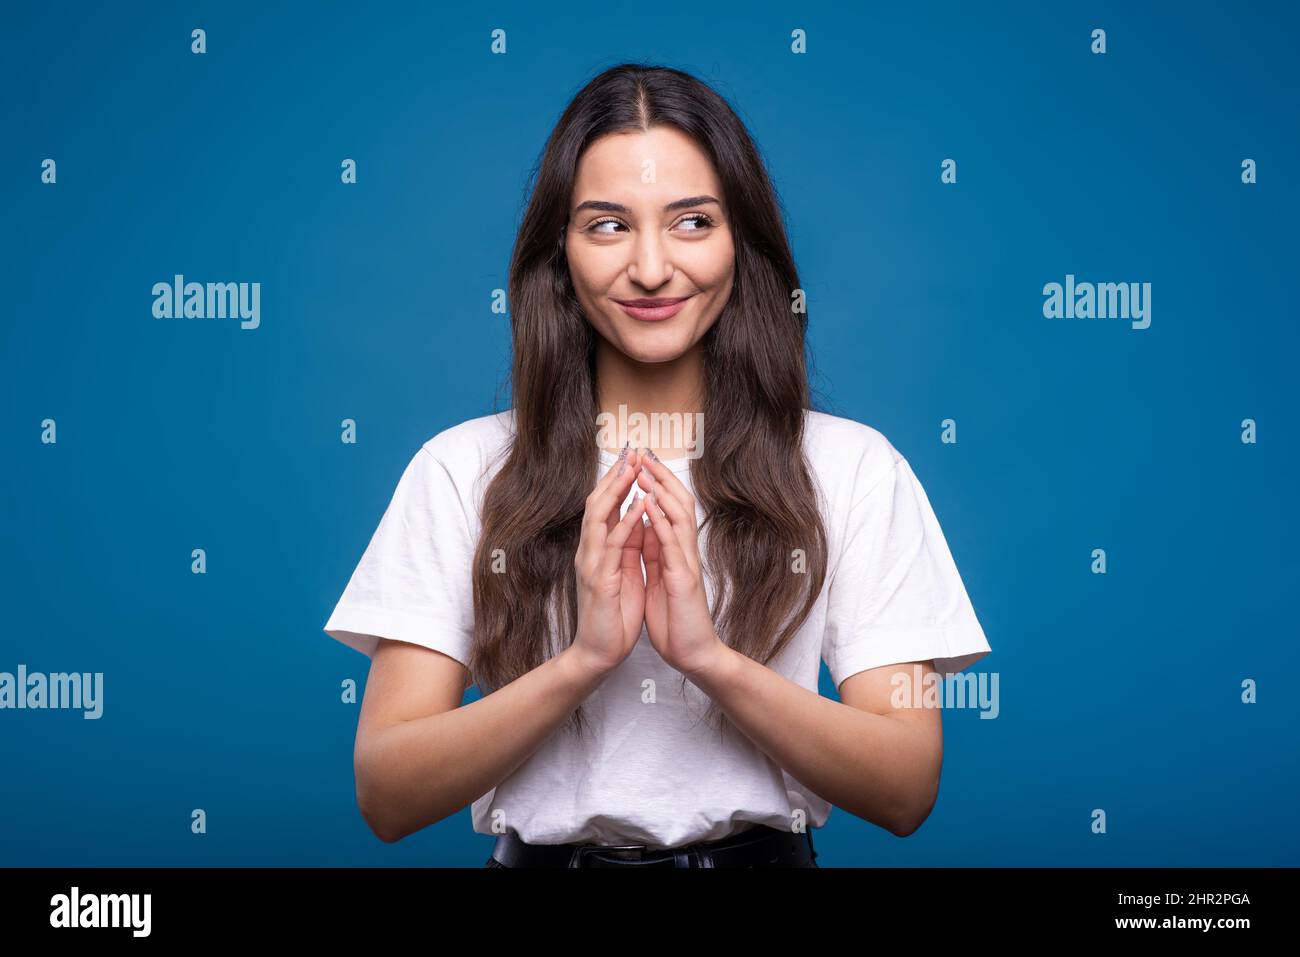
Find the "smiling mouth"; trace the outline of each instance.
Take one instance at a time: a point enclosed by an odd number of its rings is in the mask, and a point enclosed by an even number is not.
[[[659,321],[670,318],[682,309],[685,303],[691,299],[694,295],[682,297],[668,298],[642,298],[623,300],[615,300],[626,313],[636,319],[644,321]]]

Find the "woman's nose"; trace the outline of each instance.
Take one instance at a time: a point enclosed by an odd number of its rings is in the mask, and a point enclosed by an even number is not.
[[[672,277],[672,267],[660,236],[654,232],[643,232],[637,237],[632,249],[629,271],[630,277],[640,285],[648,289],[655,289],[661,286]]]

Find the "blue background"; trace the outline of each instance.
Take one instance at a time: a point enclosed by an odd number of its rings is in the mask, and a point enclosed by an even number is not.
[[[839,809],[815,836],[823,865],[1293,865],[1297,863],[1296,411],[1297,15],[1283,4],[919,4],[854,11],[792,4],[607,4],[483,4],[464,14],[419,4],[8,5],[0,52],[4,263],[3,390],[6,621],[0,636],[0,670],[105,672],[104,717],[90,722],[75,711],[0,711],[0,863],[24,865],[482,865],[493,838],[472,832],[468,809],[390,846],[372,836],[355,807],[352,749],[359,706],[339,703],[341,680],[365,681],[367,660],[321,631],[415,449],[450,424],[508,407],[508,319],[490,311],[491,290],[502,287],[531,169],[561,109],[595,72],[627,59],[692,70],[734,103],[772,167],[808,299],[820,407],[876,426],[909,459],[930,496],[994,652],[974,667],[1000,675],[1000,717],[946,713],[944,783],[931,819],[904,841]],[[262,325],[153,319],[151,286],[177,272],[196,281],[260,281]],[[1043,318],[1043,284],[1081,280],[1152,282],[1152,325]],[[339,183],[342,158],[358,160],[357,185]],[[808,30],[808,54],[790,53],[791,29]],[[191,548],[207,549],[208,574],[191,574]],[[939,443],[944,418],[957,419],[959,444]],[[495,27],[508,30],[508,54],[488,52]],[[1240,442],[1242,418],[1258,421],[1258,445]],[[958,184],[941,185],[939,164],[957,159]],[[358,444],[339,442],[342,419],[358,421]],[[208,53],[190,53],[192,28],[207,29]],[[1108,53],[1090,53],[1092,28],[1107,29]],[[44,158],[58,161],[58,185],[39,182]],[[1092,808],[1106,809],[1108,834],[1090,833]],[[44,418],[58,420],[57,445],[39,442]],[[1241,184],[1244,157],[1259,162],[1258,184]],[[1095,547],[1107,549],[1108,575],[1090,573]],[[1240,703],[1244,678],[1259,682],[1258,704]],[[208,833],[191,834],[191,809],[206,809]]]

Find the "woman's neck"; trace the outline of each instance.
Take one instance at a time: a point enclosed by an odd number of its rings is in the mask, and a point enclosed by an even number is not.
[[[690,455],[699,442],[703,367],[703,351],[698,345],[669,362],[651,363],[634,360],[601,340],[597,345],[596,368],[600,438],[602,447],[616,455],[625,441],[651,448],[660,458],[669,459]]]

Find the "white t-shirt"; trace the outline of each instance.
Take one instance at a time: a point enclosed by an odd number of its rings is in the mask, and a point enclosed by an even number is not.
[[[582,703],[592,727],[585,736],[558,727],[510,776],[471,804],[474,831],[492,835],[496,816],[528,843],[644,844],[659,848],[719,839],[758,823],[789,830],[801,811],[808,827],[822,827],[832,806],[784,772],[737,730],[724,738],[699,719],[708,703],[705,694],[670,668],[653,648],[644,629],[636,647]],[[957,673],[991,651],[932,508],[908,462],[879,431],[850,419],[808,410],[804,442],[813,477],[821,488],[828,539],[828,574],[814,609],[792,641],[768,666],[815,693],[824,659],[836,687],[856,672],[889,664],[933,659],[939,672]],[[513,433],[513,409],[451,426],[425,443],[406,467],[390,503],[324,629],[332,637],[371,656],[381,636],[435,649],[467,665],[473,630],[471,563],[479,532],[482,493],[502,462]],[[689,458],[664,461],[692,492]],[[599,476],[617,461],[614,455],[601,449]],[[654,701],[647,702],[645,679],[653,679]],[[713,586],[706,576],[706,593],[713,608]]]

